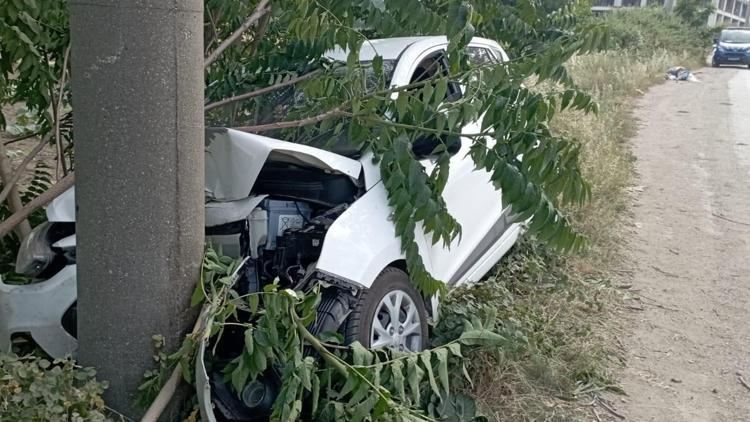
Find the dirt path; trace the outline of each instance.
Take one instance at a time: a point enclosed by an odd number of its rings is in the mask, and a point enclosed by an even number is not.
[[[703,83],[668,83],[655,87],[642,99],[636,112],[640,130],[633,142],[638,177],[632,227],[628,234],[633,290],[642,296],[642,310],[632,310],[632,326],[621,339],[626,351],[627,365],[621,378],[627,397],[612,399],[619,411],[630,421],[750,421],[750,390],[739,383],[738,372],[750,383],[750,69],[706,68],[698,76]]]

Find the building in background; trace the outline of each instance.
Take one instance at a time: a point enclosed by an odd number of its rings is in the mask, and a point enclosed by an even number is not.
[[[717,10],[709,17],[708,24],[710,26],[716,26],[720,25],[727,26],[750,26],[750,0],[713,0]]]
[[[750,26],[750,0],[710,0],[715,4],[715,12],[708,17],[707,25],[712,26]],[[674,7],[677,0],[595,0],[592,7],[592,12],[597,13],[602,13],[626,7],[644,7],[657,5],[665,8],[671,11]]]

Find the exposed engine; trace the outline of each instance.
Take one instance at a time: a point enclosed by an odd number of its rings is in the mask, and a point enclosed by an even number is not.
[[[321,254],[326,233],[334,222],[356,198],[357,189],[351,179],[318,171],[308,171],[292,165],[275,163],[264,168],[249,198],[256,205],[245,219],[206,228],[207,240],[222,249],[223,253],[248,258],[235,288],[240,295],[263,290],[264,286],[277,280],[282,288],[303,289],[306,283],[315,280],[315,264]],[[225,381],[221,368],[243,350],[243,328],[227,327],[215,348],[212,371],[209,375],[216,415],[229,421],[250,421],[267,419],[279,387],[279,379],[272,368],[262,377],[246,386],[240,394],[235,393]]]
[[[326,233],[337,217],[345,211],[349,204],[345,203],[329,208],[304,201],[283,199],[269,196],[261,202],[244,221],[207,229],[209,239],[220,241],[222,245],[239,240],[239,255],[250,257],[242,271],[242,275],[235,287],[239,294],[261,291],[264,285],[278,281],[282,287],[298,288],[313,273],[312,269],[321,252]],[[216,414],[228,421],[245,421],[264,420],[268,416],[279,388],[279,379],[273,370],[245,387],[240,395],[236,394],[226,382],[220,368],[241,352],[243,345],[243,330],[235,327],[227,327],[217,346],[215,369],[210,376]]]

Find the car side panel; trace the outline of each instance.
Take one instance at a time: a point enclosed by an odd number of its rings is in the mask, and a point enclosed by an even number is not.
[[[316,266],[317,270],[340,278],[362,287],[370,287],[382,270],[390,264],[405,257],[401,249],[401,240],[397,237],[392,216],[392,210],[388,203],[387,193],[383,183],[377,183],[341,215],[335,221],[329,229],[324,240],[322,251]],[[418,244],[426,269],[431,272],[432,266],[423,234],[423,228],[418,224],[415,230]]]

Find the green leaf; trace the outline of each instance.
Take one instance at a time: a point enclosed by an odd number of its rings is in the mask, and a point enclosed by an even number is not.
[[[459,342],[464,345],[495,346],[501,346],[507,344],[507,339],[501,335],[488,330],[470,330],[462,333],[459,338]]]
[[[461,352],[461,347],[459,343],[451,343],[447,345],[448,350],[455,356],[458,357],[463,358],[463,356]]]
[[[231,383],[233,388],[235,392],[241,392],[245,385],[250,374],[250,369],[244,365],[244,362],[241,358],[237,367],[232,371],[231,376]]]
[[[375,55],[373,58],[372,63],[373,69],[375,73],[375,74],[378,78],[382,77],[383,73],[383,59],[381,55]]]
[[[420,384],[424,375],[424,371],[418,363],[419,356],[414,355],[409,357],[406,359],[407,371],[407,378],[410,390],[412,395],[413,403],[417,405],[420,403]]]
[[[431,362],[431,353],[428,349],[428,351],[421,352],[419,356],[421,361],[428,375],[428,381],[430,386],[432,390],[437,396],[443,398],[437,384],[437,382],[434,376],[433,370]]]
[[[191,296],[190,306],[193,307],[203,302],[205,298],[204,290],[204,283],[203,274],[202,272],[198,282],[195,287]]]
[[[448,82],[447,78],[443,77],[438,80],[435,85],[435,91],[434,93],[435,103],[438,104],[442,103],[445,99],[448,89]]]
[[[244,337],[244,341],[245,351],[248,355],[252,355],[254,350],[254,346],[253,329],[254,328],[250,327],[245,330]]]
[[[395,360],[390,366],[391,371],[395,387],[400,399],[405,402],[406,400],[405,385],[404,383],[405,379],[402,371],[403,367],[403,364],[401,360]]]
[[[320,398],[320,391],[321,387],[320,383],[320,379],[314,372],[312,375],[312,385],[311,394],[312,392],[311,403],[312,409],[311,411],[314,416],[318,409]]]
[[[267,367],[267,360],[266,355],[264,351],[255,349],[252,355],[253,361],[256,369],[259,373],[264,371]]]
[[[375,405],[378,401],[380,397],[376,394],[371,394],[363,401],[354,407],[352,415],[352,421],[364,421],[370,414]]]
[[[440,348],[436,350],[435,349],[434,353],[438,361],[438,372],[439,376],[446,398],[450,395],[450,390],[448,370],[448,348]]]

